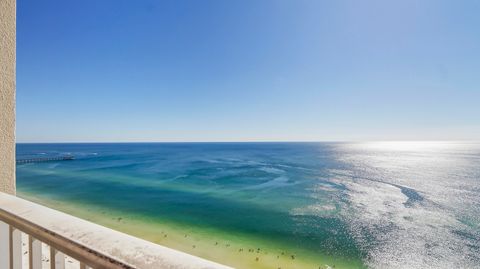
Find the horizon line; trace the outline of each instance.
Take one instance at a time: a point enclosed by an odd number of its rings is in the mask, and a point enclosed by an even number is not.
[[[450,140],[446,139],[442,140],[434,139],[431,140],[427,139],[420,139],[416,140],[408,139],[401,140],[397,139],[380,139],[376,140],[252,140],[240,141],[236,140],[228,141],[30,141],[26,142],[22,141],[16,141],[15,144],[130,144],[163,143],[167,144],[168,143],[174,144],[175,143],[355,143],[384,142],[475,142],[479,143],[480,140],[468,139],[458,140],[460,139],[455,139]]]

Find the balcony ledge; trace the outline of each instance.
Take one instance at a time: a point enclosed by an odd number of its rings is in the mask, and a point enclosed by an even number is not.
[[[93,268],[134,268],[157,269],[162,268],[177,269],[191,269],[195,268],[208,269],[228,269],[229,267],[178,251],[113,230],[70,215],[66,214],[20,198],[0,192],[0,220],[30,235],[43,242]]]

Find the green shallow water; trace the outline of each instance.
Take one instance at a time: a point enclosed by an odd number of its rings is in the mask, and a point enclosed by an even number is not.
[[[412,252],[406,248],[413,241],[426,240],[423,233],[429,233],[422,221],[421,214],[439,215],[443,218],[476,219],[476,203],[461,216],[454,216],[440,207],[435,209],[433,201],[416,182],[426,182],[432,175],[427,173],[404,176],[412,157],[409,153],[399,160],[396,152],[393,164],[389,152],[362,148],[359,152],[357,144],[293,143],[157,143],[149,144],[17,144],[17,159],[72,154],[76,160],[16,165],[18,192],[21,197],[166,246],[239,268],[366,268],[400,268],[409,263],[402,260],[403,255],[412,257]],[[471,238],[475,248],[477,227],[461,225],[451,221],[452,229]],[[431,261],[420,253],[413,253],[424,261],[423,267],[450,262],[438,259]],[[384,240],[389,236],[400,244],[396,250]],[[403,232],[407,228],[418,236],[413,240],[401,241],[410,234]],[[471,259],[455,260],[459,264],[467,264],[477,258],[473,255]],[[473,177],[465,174],[463,183],[469,184]],[[381,259],[390,255],[395,256],[395,261]],[[407,178],[413,182],[402,182],[398,179]],[[376,162],[366,162],[373,157]]]
[[[361,261],[357,261],[311,251],[306,248],[288,244],[283,240],[241,232],[234,230],[215,229],[206,225],[188,224],[158,218],[154,218],[121,210],[115,210],[90,204],[81,204],[74,202],[59,201],[46,197],[42,197],[37,194],[21,191],[18,196],[44,205],[132,235],[166,246],[238,268],[330,268],[363,268]]]

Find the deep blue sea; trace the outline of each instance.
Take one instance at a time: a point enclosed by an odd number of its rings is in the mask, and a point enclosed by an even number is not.
[[[332,266],[338,260],[337,268],[480,268],[480,144],[462,142],[368,142],[362,143],[169,143],[17,144],[17,159],[73,155],[75,160],[17,164],[17,187],[20,195],[53,206],[61,203],[87,208],[98,215],[122,211],[118,230],[124,222],[142,220],[150,225],[159,225],[140,236],[153,240],[159,237],[161,227],[188,227],[189,236],[212,247],[207,254],[194,245],[189,252],[239,267],[278,268],[282,262],[288,262],[288,268],[318,268],[325,265]],[[214,251],[225,240],[224,250],[230,248],[240,257],[238,262],[227,258],[225,250]],[[177,247],[173,241],[164,241],[167,246]],[[255,253],[242,254],[255,248]],[[256,242],[263,247],[257,250]]]

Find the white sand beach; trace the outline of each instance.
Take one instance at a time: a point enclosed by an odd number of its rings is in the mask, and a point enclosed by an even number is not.
[[[22,261],[23,265],[22,268],[29,268],[29,239],[27,234],[23,233],[22,234]],[[42,269],[50,269],[50,261],[51,263],[50,256],[50,247],[47,245],[42,243]],[[79,262],[71,258],[72,257],[65,256],[65,269],[78,269],[79,267]]]

